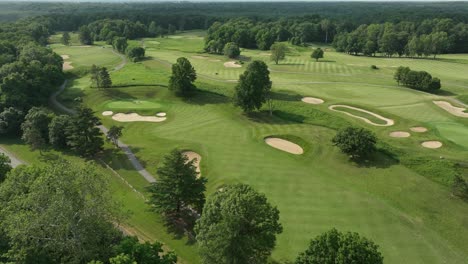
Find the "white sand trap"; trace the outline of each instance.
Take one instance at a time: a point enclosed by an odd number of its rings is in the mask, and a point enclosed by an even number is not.
[[[394,132],[389,133],[390,137],[401,138],[406,138],[411,136],[411,134],[407,132],[403,131],[394,131]]]
[[[228,61],[230,62],[225,62],[224,65],[225,67],[230,68],[240,68],[243,66],[239,64],[238,64],[234,61]]]
[[[200,165],[201,159],[201,155],[195,152],[191,151],[184,151],[182,154],[186,156],[187,156],[189,162],[190,160],[196,159],[195,163],[194,161],[194,166],[196,167],[196,171],[198,174],[199,177],[201,174]]]
[[[112,116],[113,115],[113,111],[105,111],[101,113],[103,114],[101,115],[106,116]]]
[[[436,149],[442,147],[443,144],[439,141],[424,141],[426,142],[422,142],[421,145],[426,148]]]
[[[423,127],[411,127],[410,130],[414,132],[421,133],[427,132],[428,130],[427,128]]]
[[[468,113],[465,113],[466,108],[458,107],[454,106],[450,103],[445,101],[433,101],[433,103],[440,107],[453,115],[460,117],[468,118]]]
[[[61,55],[62,59],[65,60],[69,59],[70,58],[69,55]]]
[[[304,102],[310,104],[320,104],[324,103],[324,100],[318,98],[310,97],[304,97],[303,99],[302,97],[302,102]]]
[[[394,120],[387,118],[384,117],[375,113],[362,109],[346,105],[331,105],[333,106],[329,106],[329,109],[333,111],[340,112],[345,114],[362,120],[369,124],[376,126],[391,126],[395,124]],[[334,109],[336,107],[340,107],[347,108],[363,112],[373,116],[382,120],[386,122],[386,124],[378,124],[373,122],[366,118],[359,116],[354,115],[345,111],[338,110]]]
[[[70,70],[74,68],[71,64],[73,62],[67,62],[69,61],[63,63],[63,70]]]
[[[161,117],[165,117],[167,114],[164,112],[160,112],[156,114],[156,116]]]
[[[292,142],[280,138],[268,137],[270,138],[265,138],[265,143],[275,148],[289,153],[298,155],[303,154],[303,149],[298,145]]]
[[[125,114],[123,113],[118,113],[114,115],[111,118],[119,122],[140,122],[138,121],[145,122],[162,122],[166,120],[166,117],[148,116],[142,116],[136,113]]]
[[[89,45],[79,45],[77,46],[72,46],[70,47],[81,48],[89,48],[93,46]]]

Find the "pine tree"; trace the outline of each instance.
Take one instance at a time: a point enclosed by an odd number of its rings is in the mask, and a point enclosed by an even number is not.
[[[109,88],[112,86],[112,82],[109,74],[106,67],[103,67],[99,69],[99,88]]]
[[[68,32],[64,32],[66,33],[63,33],[61,40],[61,41],[63,45],[67,45],[67,47],[70,43],[70,40],[71,38]]]
[[[91,67],[90,73],[91,77],[91,86],[94,87],[99,88],[100,84],[99,71],[99,67],[93,64]]]
[[[74,116],[69,127],[68,127],[66,131],[67,137],[67,143],[72,149],[82,156],[91,157],[101,151],[104,143],[102,137],[102,133],[97,126],[101,124],[98,118],[94,116],[93,111],[89,108],[80,108],[76,116]]]
[[[157,172],[159,176],[158,181],[152,184],[149,188],[149,192],[151,193],[150,202],[154,207],[156,211],[162,213],[168,218],[180,216],[182,209],[189,206],[201,213],[205,200],[204,193],[206,189],[205,185],[207,180],[202,177],[198,177],[194,163],[195,160],[188,161],[188,157],[183,154],[180,150],[176,149],[164,158],[162,166],[158,168]]]

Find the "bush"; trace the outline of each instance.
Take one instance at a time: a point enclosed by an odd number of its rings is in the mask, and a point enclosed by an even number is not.
[[[400,84],[400,83],[408,87],[424,91],[433,92],[441,88],[441,83],[440,79],[432,77],[428,72],[422,71],[414,71],[407,67],[400,67],[396,71],[394,75],[394,79]]]
[[[340,148],[343,153],[350,155],[352,159],[359,159],[364,158],[374,151],[377,140],[375,135],[371,131],[361,128],[351,127],[347,127],[339,131],[336,136],[332,139],[332,143]]]
[[[375,69],[373,70],[380,69],[375,65],[371,65],[371,69]]]

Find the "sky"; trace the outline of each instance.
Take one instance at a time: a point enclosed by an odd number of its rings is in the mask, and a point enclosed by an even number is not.
[[[410,1],[404,0],[0,0],[0,2],[61,2],[127,2],[125,3],[134,2],[226,2],[224,1],[231,2],[235,2],[239,1],[246,2],[257,2],[262,1],[273,2],[271,1],[280,2],[299,2],[297,1],[306,2],[334,2],[332,1],[339,2],[467,2],[468,5],[468,0],[408,0]]]

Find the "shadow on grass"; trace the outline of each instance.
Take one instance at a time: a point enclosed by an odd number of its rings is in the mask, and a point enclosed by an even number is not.
[[[400,164],[399,163],[399,161],[397,157],[392,153],[387,150],[383,149],[379,149],[376,151],[371,155],[365,159],[359,160],[352,160],[358,165],[356,166],[367,168],[388,168],[394,165]]]
[[[281,91],[281,90],[279,91],[272,91],[271,94],[271,98],[275,100],[288,101],[300,101],[302,98],[302,96],[298,94],[294,94],[289,92]]]
[[[134,96],[129,93],[122,91],[123,90],[108,88],[100,89],[100,91],[106,96],[110,98],[117,99],[126,99],[130,100],[131,99],[136,99],[138,98]]]
[[[195,238],[195,234],[193,230],[196,222],[197,217],[194,212],[189,209],[185,208],[178,214],[171,215],[167,215],[163,216],[164,225],[168,233],[172,235],[174,239],[182,239],[187,236],[187,245],[191,245],[195,244],[196,240]]]
[[[123,168],[123,169],[135,171],[135,169],[128,160],[128,159],[127,155],[119,148],[106,148],[103,152],[100,157],[111,167],[115,169],[116,168]],[[140,153],[140,148],[136,147],[131,147],[132,152],[136,155],[139,151]],[[146,162],[140,159],[138,159],[139,163],[141,164],[143,168],[146,168],[147,164]],[[127,161],[129,162],[122,162],[123,160]]]
[[[294,123],[302,123],[305,118],[304,116],[299,115],[286,112],[278,110],[273,111],[273,115],[270,115],[269,111],[265,110],[257,112],[253,112],[246,114],[245,114],[248,119],[253,122],[268,124],[275,124],[279,125],[284,124],[284,125]]]
[[[197,90],[192,96],[185,98],[182,100],[186,103],[198,105],[217,104],[221,104],[230,103],[231,99],[229,97],[213,92],[205,90]]]
[[[458,95],[450,91],[444,90],[440,89],[442,90],[439,90],[433,93],[434,94],[442,96],[453,96]]]

